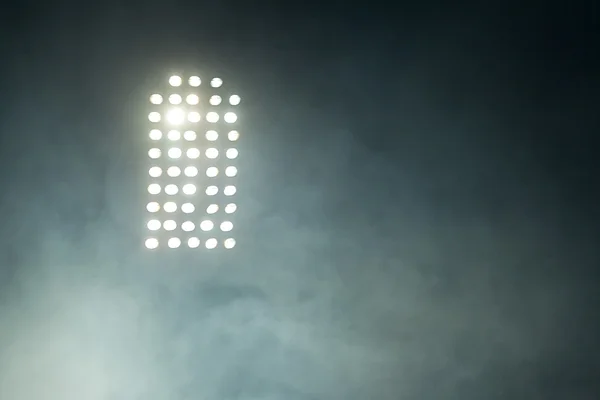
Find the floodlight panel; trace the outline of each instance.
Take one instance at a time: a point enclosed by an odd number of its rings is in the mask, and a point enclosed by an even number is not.
[[[235,233],[236,228],[239,149],[236,142],[240,139],[238,106],[242,100],[239,94],[230,92],[222,78],[207,77],[204,84],[200,76],[177,74],[167,78],[161,89],[148,94],[149,110],[147,114],[148,129],[147,166],[147,200],[144,204],[147,213],[145,247],[149,249],[203,249],[208,250],[234,248],[236,244]]]

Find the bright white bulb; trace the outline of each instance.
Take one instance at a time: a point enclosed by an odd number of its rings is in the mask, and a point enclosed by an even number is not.
[[[148,152],[148,156],[152,159],[156,159],[160,158],[161,154],[161,150],[157,148],[150,148]]]
[[[163,206],[164,211],[168,213],[171,213],[176,212],[177,208],[177,204],[174,202],[166,202]]]
[[[157,112],[151,112],[150,114],[149,112],[148,118],[150,122],[157,123],[161,121],[161,114]]]
[[[185,119],[185,114],[182,109],[178,108],[171,108],[167,113],[166,118],[169,123],[173,125],[182,125]]]
[[[187,157],[191,159],[197,159],[200,155],[200,150],[196,148],[191,148],[186,151],[186,153]]]
[[[211,111],[207,113],[206,118],[207,122],[211,123],[215,123],[219,121],[219,114]]]
[[[208,220],[203,220],[200,224],[200,229],[205,232],[208,231],[212,230],[214,226],[214,224],[212,221]]]
[[[234,177],[236,176],[238,171],[236,167],[234,166],[227,166],[225,170],[225,175],[228,177]]]
[[[194,177],[198,175],[198,170],[196,167],[192,166],[189,166],[184,169],[184,175],[188,177]]]
[[[225,196],[233,196],[236,192],[236,187],[232,185],[229,185],[224,188],[223,192]]]
[[[177,223],[173,220],[165,220],[163,224],[163,228],[168,231],[172,231],[176,229],[177,225]]]
[[[158,202],[149,202],[146,207],[148,212],[153,213],[155,213],[159,211],[160,210],[160,206]]]
[[[161,187],[159,184],[153,183],[148,186],[148,193],[155,195],[159,194],[161,191]]]
[[[169,78],[169,84],[174,87],[179,87],[182,83],[182,79],[180,76],[174,75]]]
[[[173,147],[168,150],[168,156],[171,158],[176,159],[180,158],[182,154],[182,150],[179,148]]]
[[[229,238],[224,241],[224,247],[227,249],[232,249],[234,246],[235,248],[236,243],[235,239],[231,238]]]
[[[213,185],[209,186],[208,186],[205,191],[206,195],[211,196],[213,196],[217,194],[218,192],[218,187]]]
[[[183,193],[187,195],[192,195],[196,193],[197,189],[195,185],[191,184],[185,184],[182,189]]]
[[[152,129],[149,134],[149,138],[152,140],[156,141],[161,139],[162,137],[162,133],[160,130],[156,129]]]
[[[214,95],[210,97],[209,101],[210,105],[216,106],[222,103],[222,98],[221,97],[217,95]]]
[[[191,248],[195,248],[199,247],[200,243],[200,240],[196,237],[192,237],[188,239],[188,246]]]
[[[206,248],[211,250],[216,248],[218,243],[216,238],[211,238],[206,241],[205,246]]]
[[[216,204],[211,204],[207,207],[206,212],[208,214],[214,214],[219,210],[219,206]]]
[[[208,148],[205,152],[206,157],[210,159],[215,159],[217,158],[219,153],[217,149],[215,148]]]
[[[234,148],[231,148],[226,150],[226,157],[229,159],[233,159],[237,158],[238,154],[239,154],[238,150]]]
[[[208,167],[206,171],[206,176],[212,178],[216,177],[218,174],[218,168],[214,167]]]
[[[195,208],[193,204],[191,203],[185,203],[181,205],[181,211],[186,214],[190,214],[194,212],[195,210]]]
[[[237,209],[237,207],[235,203],[230,203],[225,206],[225,213],[229,214],[233,214]]]
[[[205,136],[208,141],[216,141],[218,138],[218,134],[217,132],[213,130],[210,130],[206,132]]]
[[[152,250],[157,248],[158,246],[158,240],[155,238],[147,238],[145,242],[145,247],[148,249]]]
[[[180,131],[176,130],[170,130],[167,135],[167,138],[172,141],[176,141],[180,139],[181,138],[181,134]]]
[[[201,117],[199,113],[197,112],[190,112],[188,115],[188,121],[192,123],[198,123],[201,119]]]
[[[190,232],[194,230],[195,229],[195,225],[193,222],[189,221],[184,221],[181,226],[182,230],[186,232]]]
[[[167,169],[167,174],[171,177],[177,177],[181,174],[181,170],[179,167],[175,166],[172,166]]]
[[[225,221],[221,223],[220,226],[221,231],[226,232],[228,232],[232,230],[233,229],[233,225],[231,221]]]
[[[163,97],[159,94],[152,94],[150,97],[150,101],[152,104],[159,105],[163,102]]]
[[[237,130],[233,130],[228,133],[228,139],[231,141],[237,141],[239,138],[239,132]]]
[[[162,174],[162,170],[160,167],[154,166],[149,169],[149,175],[154,178],[160,177]]]
[[[160,229],[161,225],[160,221],[154,219],[147,222],[147,228],[152,231],[156,231]]]
[[[241,101],[241,99],[239,95],[231,95],[229,99],[229,103],[234,106],[239,105]]]
[[[168,195],[174,195],[178,193],[179,189],[176,185],[172,184],[170,184],[165,187],[165,193]]]
[[[199,102],[199,98],[198,96],[194,94],[191,94],[187,96],[186,99],[187,104],[192,105],[197,105]]]
[[[193,87],[197,87],[201,85],[201,78],[197,76],[191,76],[188,81],[189,85]]]
[[[169,248],[176,248],[180,247],[181,243],[181,241],[179,238],[173,237],[168,240],[168,244],[167,242]]]
[[[217,88],[222,86],[223,82],[222,79],[216,77],[211,80],[211,85],[213,88]]]
[[[226,123],[235,123],[237,120],[237,115],[233,112],[228,112],[224,114],[224,119]]]
[[[196,140],[197,136],[195,131],[187,130],[189,131],[185,131],[183,136],[186,141],[192,141]]]
[[[169,103],[174,105],[178,105],[181,104],[182,100],[182,97],[178,94],[171,94],[169,97]]]

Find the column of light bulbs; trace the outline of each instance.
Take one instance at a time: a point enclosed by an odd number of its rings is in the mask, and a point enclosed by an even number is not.
[[[148,151],[149,164],[147,193],[150,197],[146,207],[148,213],[147,226],[149,234],[145,241],[145,247],[152,250],[162,247],[175,249],[184,247],[214,249],[220,247],[227,249],[233,248],[236,242],[232,235],[233,221],[237,208],[235,199],[238,170],[236,163],[238,156],[236,145],[240,135],[237,126],[238,117],[235,111],[241,100],[239,95],[228,92],[220,78],[212,78],[208,84],[204,84],[199,76],[191,76],[186,80],[179,75],[170,76],[161,93],[151,93],[149,100],[151,109],[148,115],[150,147]]]

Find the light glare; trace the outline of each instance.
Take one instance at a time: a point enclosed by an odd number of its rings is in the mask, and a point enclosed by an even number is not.
[[[160,167],[154,166],[149,169],[149,175],[154,178],[160,177],[162,174],[162,170]]]
[[[232,185],[228,185],[227,187],[226,185],[223,191],[223,192],[225,196],[233,196],[236,192],[236,187]]]
[[[225,170],[225,175],[228,177],[235,177],[237,174],[237,168],[234,166],[227,166]]]
[[[165,193],[168,195],[175,195],[179,192],[179,188],[175,185],[173,184],[168,184],[165,188]]]
[[[186,102],[190,105],[197,105],[199,102],[199,98],[198,96],[194,94],[191,94],[186,97]]]
[[[169,78],[169,84],[174,87],[179,87],[182,83],[182,79],[180,76],[174,75]]]
[[[206,157],[210,159],[215,159],[217,158],[219,153],[217,149],[215,148],[208,148],[205,152]]]
[[[160,122],[161,118],[161,117],[160,113],[156,112],[151,112],[150,114],[149,112],[148,118],[150,122],[156,123]]]
[[[199,113],[197,112],[190,112],[188,115],[188,121],[192,123],[198,123],[201,119],[201,117]]]
[[[212,111],[207,113],[206,118],[207,122],[211,123],[215,123],[219,121],[219,114],[215,112]]]
[[[156,129],[152,129],[149,134],[149,138],[152,140],[157,141],[161,139],[162,137],[162,133],[160,130]]]
[[[167,135],[167,138],[172,141],[176,141],[180,139],[181,138],[181,134],[180,131],[176,130],[170,130]]]
[[[150,249],[152,250],[157,248],[158,246],[158,240],[155,238],[148,238],[147,240],[146,238],[145,244],[146,248]]]
[[[172,105],[177,105],[181,104],[182,100],[181,96],[178,94],[171,94],[169,97],[169,103],[174,104]]]
[[[168,150],[168,156],[171,158],[176,159],[180,158],[182,154],[182,150],[179,148],[173,147]]]
[[[152,159],[156,159],[160,158],[161,154],[161,150],[157,148],[151,148],[148,152],[148,156]]]
[[[195,131],[187,130],[189,131],[185,131],[183,136],[186,141],[192,141],[196,140],[197,136]]]
[[[237,158],[238,154],[239,154],[237,149],[233,148],[229,148],[231,149],[227,149],[226,153],[226,157],[229,159],[233,159]]]
[[[207,249],[212,249],[216,248],[218,243],[216,238],[211,238],[206,241],[205,245]]]
[[[177,248],[181,245],[181,241],[179,238],[173,237],[168,240],[168,247],[171,248]]]
[[[206,132],[205,136],[208,141],[216,141],[218,138],[218,134],[217,132],[213,130],[210,130]]]
[[[146,207],[148,212],[153,213],[155,213],[159,211],[160,210],[160,206],[158,202],[149,202]]]
[[[185,203],[181,205],[181,211],[186,214],[190,214],[194,212],[195,210],[195,208],[193,204],[191,203]]]
[[[150,101],[152,104],[159,105],[163,102],[163,97],[159,94],[152,94],[150,97]]]
[[[191,76],[188,81],[189,85],[193,87],[197,87],[201,85],[201,78],[197,76]]]
[[[184,169],[184,174],[188,177],[194,177],[198,175],[198,170],[196,167],[192,166],[189,166]]]
[[[168,111],[166,117],[168,122],[173,125],[179,125],[183,124],[185,117],[185,115],[182,109],[178,108],[173,108]]]
[[[206,171],[206,176],[212,178],[216,177],[218,174],[218,168],[214,167],[208,167]]]
[[[228,139],[231,141],[237,141],[239,138],[239,132],[237,130],[233,130],[228,133]]]
[[[181,174],[181,170],[179,167],[175,166],[172,166],[167,169],[167,174],[171,177],[177,177]]]
[[[235,123],[237,120],[237,115],[233,112],[228,112],[224,114],[224,119],[226,123]]]

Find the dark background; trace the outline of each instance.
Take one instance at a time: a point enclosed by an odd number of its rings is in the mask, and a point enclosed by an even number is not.
[[[595,2],[485,2],[442,4],[430,2],[84,1],[7,2],[0,11],[0,237],[0,400],[243,399],[474,399],[596,399],[600,390],[598,378],[598,176],[599,4]],[[173,71],[182,68],[220,76],[242,96],[240,224],[236,252],[169,256],[143,252],[146,158],[146,97]]]

